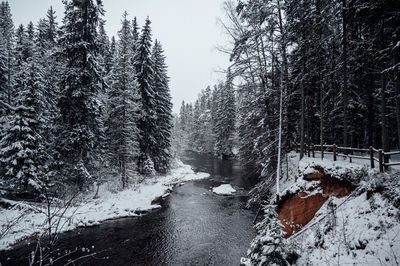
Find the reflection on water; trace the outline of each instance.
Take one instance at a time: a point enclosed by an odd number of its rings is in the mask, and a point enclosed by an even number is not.
[[[194,154],[188,154],[184,162],[190,164],[196,170],[210,173],[210,179],[194,182],[190,182],[176,188],[171,197],[164,202],[162,209],[141,217],[127,218],[106,222],[99,226],[85,229],[81,229],[61,235],[59,249],[61,253],[67,250],[79,249],[70,258],[75,258],[88,254],[87,250],[101,253],[78,261],[83,265],[238,265],[240,257],[244,255],[255,233],[252,227],[253,212],[244,209],[249,182],[243,179],[239,164],[234,161],[223,161],[215,159],[210,156],[202,156]],[[26,255],[30,248],[25,246],[6,253],[0,253],[0,261],[5,265],[23,265],[28,263]],[[235,195],[226,197],[213,194],[209,189],[222,183],[229,183],[242,188]],[[62,265],[68,261],[65,260],[58,264]],[[5,260],[11,256],[11,260]]]

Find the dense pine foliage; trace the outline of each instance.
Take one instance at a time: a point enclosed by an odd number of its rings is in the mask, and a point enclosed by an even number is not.
[[[285,153],[295,149],[296,143],[309,144],[334,144],[364,148],[371,146],[387,150],[400,148],[400,74],[399,70],[400,36],[400,2],[392,0],[367,1],[361,0],[310,1],[284,0],[231,0],[225,2],[227,20],[223,24],[232,41],[232,47],[225,49],[230,56],[229,78],[225,85],[219,85],[212,94],[209,89],[202,92],[195,104],[183,104],[178,121],[181,130],[177,133],[187,132],[189,146],[196,150],[220,153],[229,153],[230,145],[228,137],[237,135],[237,146],[242,163],[262,176],[263,184],[260,188],[273,187],[275,183],[274,178],[281,167],[278,163],[278,149],[282,152],[282,161],[285,162]],[[235,108],[230,110],[224,99],[224,88],[229,88],[230,93],[234,93]],[[225,119],[226,114],[233,115],[236,109],[234,135]]]
[[[287,259],[289,252],[282,228],[283,226],[277,217],[276,206],[272,205],[263,205],[264,213],[264,219],[255,226],[255,228],[257,231],[257,236],[252,240],[250,250],[249,248],[248,255],[251,260],[251,265],[280,265],[284,266],[289,265]]]
[[[148,17],[141,32],[136,20],[130,21],[127,12],[123,14],[118,38],[109,38],[105,30],[104,10],[101,0],[65,0],[65,13],[59,26],[56,15],[51,6],[44,18],[39,20],[36,25],[31,22],[26,26],[14,27],[10,6],[6,0],[0,3],[0,195],[30,196],[37,195],[43,190],[60,189],[60,185],[77,187],[82,190],[94,182],[109,176],[119,179],[124,187],[130,182],[136,182],[142,174],[164,173],[169,169],[171,156],[172,107],[164,52],[159,41],[152,42],[150,23]]]

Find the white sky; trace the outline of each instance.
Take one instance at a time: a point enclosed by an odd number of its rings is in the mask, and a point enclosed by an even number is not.
[[[214,85],[219,79],[223,80],[225,75],[217,72],[228,66],[228,57],[217,50],[216,46],[224,45],[226,41],[223,31],[216,20],[224,16],[222,8],[223,0],[103,0],[105,12],[106,28],[109,37],[116,34],[120,27],[120,21],[123,11],[127,10],[132,20],[135,15],[142,26],[147,15],[152,22],[153,38],[159,39],[166,53],[169,70],[170,85],[174,106],[174,112],[178,112],[182,101],[193,102],[197,97],[198,93],[208,85]],[[37,22],[39,18],[44,17],[48,8],[52,5],[59,19],[63,17],[64,8],[61,0],[8,0],[12,9],[13,19],[16,26],[21,23],[25,25],[30,21]]]

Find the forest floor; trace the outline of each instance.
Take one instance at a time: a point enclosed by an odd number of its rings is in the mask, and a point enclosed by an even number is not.
[[[288,238],[287,243],[290,248],[300,255],[296,265],[400,265],[400,173],[396,168],[384,173],[379,173],[377,169],[371,169],[361,162],[351,163],[341,160],[335,162],[328,157],[323,160],[316,158],[305,158],[299,162],[298,155],[292,152],[289,156],[289,174],[282,184],[281,198],[301,192],[313,191],[309,188],[317,186],[319,181],[307,181],[303,178],[321,168],[328,175],[340,180],[345,179],[355,185],[355,190],[347,196],[341,197],[322,195],[329,198],[315,214],[313,219],[298,232]],[[318,191],[309,194],[310,197]]]
[[[72,230],[76,228],[97,225],[103,221],[122,217],[137,216],[161,207],[162,198],[167,197],[175,185],[179,185],[183,182],[207,178],[210,174],[202,173],[195,173],[188,164],[186,165],[177,160],[168,174],[145,179],[142,183],[130,186],[123,190],[119,189],[120,185],[117,181],[103,183],[99,188],[97,193],[98,197],[94,198],[97,189],[94,188],[71,199],[59,200],[54,200],[50,210],[44,203],[36,203],[6,200],[0,198],[1,204],[11,206],[8,208],[0,208],[0,250],[11,249],[15,244],[24,243],[29,240],[35,240],[42,237],[48,229],[49,216],[51,219],[51,231],[57,233]]]

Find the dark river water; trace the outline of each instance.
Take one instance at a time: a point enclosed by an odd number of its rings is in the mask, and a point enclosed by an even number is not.
[[[171,196],[162,203],[162,208],[143,216],[106,221],[99,226],[76,230],[62,234],[58,242],[57,249],[59,253],[73,252],[55,265],[65,265],[70,260],[87,255],[89,256],[78,260],[71,265],[239,265],[240,257],[244,256],[255,233],[252,223],[255,213],[245,209],[248,188],[252,185],[243,174],[238,163],[234,161],[222,161],[209,156],[188,154],[183,161],[191,166],[196,170],[209,173],[211,178],[205,180],[190,182],[175,188]],[[9,251],[0,253],[0,260],[2,265],[28,265],[28,254],[34,245],[28,246],[24,245]],[[240,190],[232,196],[224,196],[213,194],[210,189],[223,183],[229,183]]]

